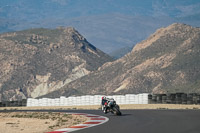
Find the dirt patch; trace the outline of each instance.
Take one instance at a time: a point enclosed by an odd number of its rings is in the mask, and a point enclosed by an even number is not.
[[[1,107],[0,110],[5,110],[3,111],[10,110],[72,110],[73,113],[73,110],[86,110],[84,109],[88,110],[97,109],[101,109],[101,106],[99,105],[83,105],[81,106],[47,106],[39,107],[41,106],[33,107]]]
[[[62,113],[54,113],[48,112],[50,113],[42,112],[7,112],[5,113],[0,113],[0,133],[11,133],[15,132],[20,133],[42,133],[50,131],[53,131],[57,129],[69,127],[73,125],[79,124],[84,122],[88,119],[86,117]]]

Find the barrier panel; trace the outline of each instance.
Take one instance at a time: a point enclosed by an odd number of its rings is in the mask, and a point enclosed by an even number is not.
[[[113,98],[119,105],[122,104],[200,104],[200,94],[194,93],[187,94],[185,93],[178,93],[158,94],[150,94],[144,93],[142,94],[133,94],[119,95],[115,95],[105,96],[108,98]],[[89,105],[101,105],[101,100],[103,96],[104,95],[87,95],[83,96],[72,96],[68,97],[62,96],[59,98],[52,99],[48,98],[34,99],[32,98],[24,99],[20,101],[4,101],[0,102],[0,107],[12,107],[27,106],[31,107],[32,106],[70,106]]]
[[[101,105],[101,100],[103,96],[104,95],[86,95],[84,96],[74,96],[66,97],[62,96],[59,98],[52,99],[46,98],[38,99],[28,98],[27,102],[27,106],[31,107],[32,106],[68,106],[85,105]],[[105,96],[108,98],[113,98],[119,105],[122,104],[148,104],[148,94],[146,93],[142,94],[133,94],[119,95]]]

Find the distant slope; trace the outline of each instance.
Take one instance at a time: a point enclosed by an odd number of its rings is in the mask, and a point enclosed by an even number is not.
[[[73,28],[69,27],[70,28],[45,29],[32,29],[23,31],[0,34],[0,67],[1,65],[0,74],[0,100],[14,100],[19,99],[23,97],[37,97],[48,93],[54,91],[67,84],[74,80],[86,75],[95,70],[103,64],[108,61],[112,61],[112,58],[98,49],[92,45],[81,35]]]
[[[200,92],[200,28],[195,28],[188,25],[180,24],[176,23],[164,28],[158,30],[147,39],[138,44],[133,48],[132,52],[117,60],[113,62],[106,63],[96,71],[65,86],[61,89],[44,96],[47,97],[57,97],[61,95],[65,95],[66,96],[70,95],[71,90],[75,90],[79,93],[76,94],[119,94],[134,93],[151,92],[155,93],[172,92]]]

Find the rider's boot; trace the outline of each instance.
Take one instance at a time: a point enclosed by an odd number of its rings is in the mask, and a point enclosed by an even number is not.
[[[104,110],[104,114],[107,114],[107,108],[105,106]]]

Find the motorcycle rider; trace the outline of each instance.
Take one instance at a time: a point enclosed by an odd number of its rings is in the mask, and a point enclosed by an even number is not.
[[[109,113],[110,112],[113,114],[118,115],[122,115],[122,114],[119,108],[119,105],[117,105],[115,100],[112,98],[106,98],[104,95],[102,98],[102,104],[101,102],[102,106],[102,109],[105,114]]]
[[[109,100],[104,96],[102,98],[102,109],[105,114],[107,113],[108,108],[108,104]]]

